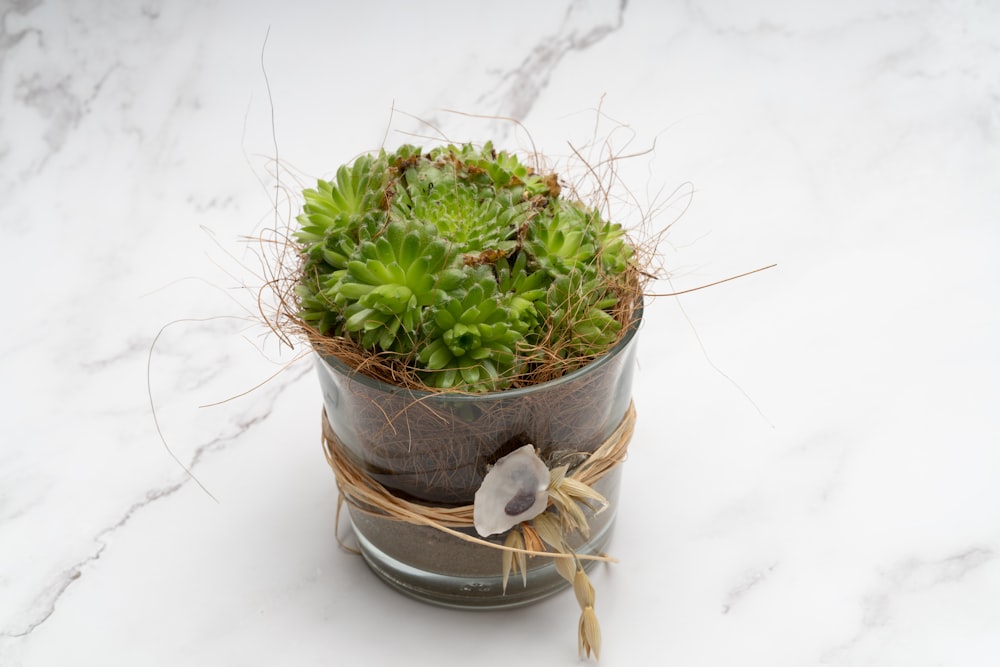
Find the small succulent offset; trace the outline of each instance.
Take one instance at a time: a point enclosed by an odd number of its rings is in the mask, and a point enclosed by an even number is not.
[[[498,152],[488,143],[480,149],[470,144],[441,146],[425,152],[413,145],[362,157],[338,170],[335,178],[303,191],[304,205],[296,235],[302,249],[303,265],[296,289],[300,321],[321,336],[346,338],[370,353],[400,358],[430,388],[488,391],[513,387],[541,362],[556,359],[585,361],[606,351],[617,341],[623,323],[612,314],[627,293],[636,268],[634,253],[620,225],[603,220],[598,211],[563,196],[555,174],[538,174],[510,153]]]

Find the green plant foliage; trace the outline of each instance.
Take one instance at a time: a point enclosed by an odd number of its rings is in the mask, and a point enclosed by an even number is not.
[[[335,177],[303,192],[304,203],[295,239],[301,244],[302,264],[296,289],[300,319],[322,336],[345,337],[373,353],[395,355],[413,368],[430,387],[483,391],[506,388],[543,356],[587,359],[605,351],[616,341],[622,326],[612,315],[629,273],[634,270],[634,253],[620,225],[602,219],[598,211],[561,197],[555,174],[539,175],[512,154],[468,145],[437,147],[426,153],[411,145],[362,157],[338,169]]]
[[[435,226],[412,221],[388,223],[378,235],[360,242],[344,269],[331,274],[335,281],[324,291],[331,303],[343,305],[344,328],[345,333],[359,335],[362,347],[395,352],[412,352],[426,310],[439,296],[453,291],[462,284],[466,276],[459,268],[449,268],[449,245],[439,237]]]
[[[428,343],[420,350],[417,359],[425,370],[421,375],[429,385],[441,388],[449,388],[460,384],[470,391],[487,390],[502,383],[502,377],[511,375],[515,371],[516,359],[515,348],[526,332],[518,327],[523,322],[514,317],[508,296],[500,294],[495,278],[487,267],[479,267],[472,275],[468,289],[456,296],[444,293],[429,311],[429,320],[426,329]]]
[[[569,272],[554,279],[547,291],[545,299],[540,302],[551,339],[551,352],[563,358],[572,357],[586,357],[599,353],[615,343],[622,326],[609,312],[617,303],[617,299],[600,277],[590,277],[589,272],[575,267]],[[578,297],[582,294],[588,295],[584,300]]]

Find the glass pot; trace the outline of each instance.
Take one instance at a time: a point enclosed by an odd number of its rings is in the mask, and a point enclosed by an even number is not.
[[[412,390],[377,381],[350,369],[334,357],[317,357],[317,367],[329,426],[352,463],[395,495],[418,503],[441,507],[470,505],[488,469],[496,460],[526,444],[534,445],[549,468],[568,463],[571,469],[608,439],[624,419],[631,401],[636,335],[642,312],[639,308],[631,327],[612,350],[585,366],[555,380],[523,388],[478,394],[438,393]],[[568,586],[548,557],[529,557],[526,586],[518,573],[510,576],[505,594],[502,589],[501,550],[467,542],[431,527],[416,525],[371,513],[348,504],[353,527],[362,554],[370,568],[387,583],[410,596],[443,606],[494,608],[519,606],[544,598]],[[610,506],[598,515],[586,512],[591,529],[588,541],[577,535],[569,542],[577,553],[593,554],[605,551],[615,517],[621,465],[616,466],[593,486],[608,499]],[[506,534],[486,538],[501,545]],[[477,535],[471,527],[463,532]]]

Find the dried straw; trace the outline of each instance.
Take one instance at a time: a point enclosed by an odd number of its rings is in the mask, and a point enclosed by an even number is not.
[[[397,497],[357,466],[345,452],[345,448],[335,435],[324,410],[322,418],[323,444],[327,460],[335,475],[340,493],[338,504],[338,515],[341,502],[347,502],[355,509],[381,517],[433,528],[468,542],[503,551],[555,558],[573,558],[614,562],[612,558],[600,555],[561,553],[517,548],[486,540],[459,530],[473,528],[473,506],[442,507],[419,504]],[[568,476],[589,486],[598,481],[617,465],[624,462],[634,429],[636,415],[634,404],[629,406],[625,416],[615,431]]]

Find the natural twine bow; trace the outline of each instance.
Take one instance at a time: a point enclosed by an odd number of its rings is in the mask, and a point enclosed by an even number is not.
[[[336,477],[339,493],[336,526],[344,501],[357,510],[386,518],[429,527],[471,543],[502,551],[515,556],[525,575],[524,560],[528,555],[553,558],[560,574],[572,584],[582,611],[579,627],[579,648],[581,654],[600,656],[600,631],[594,611],[594,591],[580,562],[585,560],[611,562],[616,560],[603,554],[577,554],[565,544],[565,540],[556,538],[544,539],[555,551],[546,551],[541,539],[530,540],[531,548],[523,546],[525,540],[508,540],[503,544],[486,540],[458,529],[473,528],[473,505],[454,507],[430,506],[411,502],[396,496],[356,465],[346,453],[345,448],[334,433],[324,409],[322,420],[324,453]],[[588,487],[600,480],[613,468],[624,461],[634,429],[636,414],[631,403],[622,421],[612,434],[571,473],[565,477]],[[538,524],[527,526],[527,522],[521,525],[521,535],[537,534]],[[337,534],[337,539],[345,549],[356,551],[345,546]],[[505,568],[504,582],[508,572]]]

